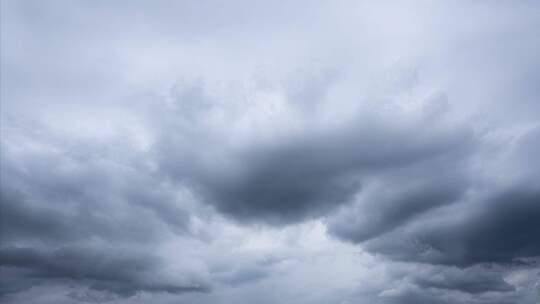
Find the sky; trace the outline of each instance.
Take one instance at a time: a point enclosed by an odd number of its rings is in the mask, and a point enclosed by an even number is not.
[[[5,303],[131,303],[386,304],[461,303],[484,304],[540,304],[540,3],[536,1],[388,1],[256,1],[240,0],[130,1],[2,0],[1,4],[0,151],[1,218],[0,261],[0,302]]]

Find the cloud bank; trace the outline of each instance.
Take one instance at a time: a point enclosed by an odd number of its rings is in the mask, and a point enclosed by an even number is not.
[[[208,2],[73,2],[3,1],[1,9],[1,121],[0,180],[1,190],[0,297],[4,303],[253,303],[537,303],[540,298],[540,168],[539,41],[540,6],[532,0],[515,3],[472,2],[306,1],[279,4],[261,1]]]

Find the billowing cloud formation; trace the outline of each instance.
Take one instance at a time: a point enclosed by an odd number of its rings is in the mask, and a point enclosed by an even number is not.
[[[2,1],[1,18],[1,244],[1,301],[7,303],[151,302],[165,303],[537,303],[540,296],[540,224],[540,108],[538,104],[540,7],[534,0],[517,3],[469,2],[299,1],[289,4],[254,1],[145,3]]]
[[[23,248],[4,248],[0,255],[4,266],[22,268],[29,271],[28,276],[33,277],[38,277],[42,280],[55,279],[71,279],[83,281],[89,281],[92,289],[109,290],[121,295],[131,295],[139,291],[165,291],[173,293],[192,291],[203,291],[206,287],[195,285],[191,286],[180,284],[166,277],[155,276],[157,260],[138,254],[125,257],[125,253],[115,253],[113,249],[105,251],[108,256],[103,256],[104,252],[92,252],[92,249],[84,248],[76,248],[58,249],[51,253],[38,252],[33,249]]]
[[[180,277],[160,278],[163,269],[167,268],[156,254],[141,250],[139,246],[151,246],[161,243],[167,236],[167,232],[180,235],[189,233],[189,216],[184,209],[177,206],[178,194],[152,179],[149,172],[142,174],[142,168],[131,167],[128,162],[117,162],[110,158],[104,159],[89,147],[74,145],[70,151],[58,143],[52,143],[20,131],[13,131],[3,137],[2,162],[2,248],[0,258],[5,267],[16,270],[10,277],[21,282],[17,288],[29,288],[38,280],[61,280],[70,279],[88,282],[92,288],[111,291],[121,295],[131,295],[139,291],[162,291],[177,292],[198,290],[205,291],[209,287],[198,278],[184,279]],[[4,292],[11,292],[9,286]],[[85,151],[84,155],[77,151]]]
[[[256,121],[252,117],[221,107],[209,97],[192,100],[194,95],[182,96],[177,100],[180,110],[185,103],[211,103],[206,111],[172,112],[175,118],[190,116],[181,120],[181,124],[166,125],[164,137],[158,143],[161,168],[171,177],[191,184],[206,201],[214,205],[222,212],[240,220],[258,220],[270,223],[287,223],[300,220],[308,216],[319,216],[342,204],[349,202],[362,187],[364,180],[375,176],[387,174],[394,178],[395,170],[431,170],[438,166],[454,166],[459,156],[472,147],[471,131],[464,127],[454,127],[435,121],[445,119],[438,113],[430,113],[429,109],[420,109],[419,117],[403,117],[403,110],[394,109],[394,114],[376,110],[356,110],[348,120],[337,122],[325,122],[326,110],[297,108],[282,101],[268,101],[281,110],[270,109],[260,118],[268,121]],[[429,193],[423,189],[406,191],[418,191],[427,197],[414,208],[409,208],[397,216],[407,216],[407,211],[414,213],[416,208],[422,210],[434,205],[434,200],[440,200],[443,204],[459,194],[459,172],[449,172],[449,185],[443,185]],[[224,124],[235,123],[235,119],[256,128],[259,123],[268,128],[278,128],[275,135],[272,129],[254,130],[238,130],[244,134],[236,134],[234,126],[230,129]],[[251,100],[246,111],[264,111],[266,101]],[[275,127],[273,119],[280,120],[282,110],[295,122],[286,121]],[[432,107],[443,101],[439,99],[428,99],[424,107]],[[213,121],[214,115],[224,115],[227,120]],[[201,146],[214,148],[201,151]],[[425,186],[412,184],[412,188]]]
[[[539,206],[538,164],[535,158],[527,159],[523,155],[532,155],[537,148],[538,126],[522,135],[514,144],[510,152],[502,160],[507,168],[509,175],[515,175],[506,182],[507,177],[501,177],[502,181],[494,181],[481,185],[469,185],[470,189],[468,194],[451,206],[427,214],[423,217],[409,222],[401,230],[379,236],[368,243],[367,249],[382,253],[400,260],[408,260],[466,266],[477,263],[492,262],[503,262],[508,263],[520,258],[528,258],[538,256],[540,249],[536,236],[538,232]],[[354,234],[349,236],[336,228],[335,233],[354,241]],[[488,173],[495,173],[489,169]]]
[[[538,256],[540,249],[536,240],[538,229],[537,221],[539,217],[538,206],[539,195],[537,191],[519,190],[496,197],[491,204],[484,203],[482,210],[472,210],[472,214],[459,219],[446,219],[436,223],[424,222],[423,228],[416,227],[406,228],[394,235],[387,235],[373,241],[368,247],[372,250],[385,253],[398,259],[411,260],[457,265],[469,265],[484,262],[511,262],[520,258],[526,258]],[[416,225],[421,225],[419,221]],[[427,231],[426,226],[430,227]]]

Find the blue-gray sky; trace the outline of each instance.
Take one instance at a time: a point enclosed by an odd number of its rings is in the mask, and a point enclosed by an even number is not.
[[[2,303],[293,303],[297,304],[540,303],[540,4],[536,1],[125,1],[59,1],[1,0],[1,167],[0,299]]]

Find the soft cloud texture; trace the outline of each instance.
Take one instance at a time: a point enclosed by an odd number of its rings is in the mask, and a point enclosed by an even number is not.
[[[435,1],[298,1],[287,3],[256,1],[109,2],[99,1],[1,1],[1,234],[0,255],[2,303],[253,303],[537,303],[540,296],[540,241],[540,107],[538,102],[540,6],[534,1],[499,3],[485,1],[444,3]]]

